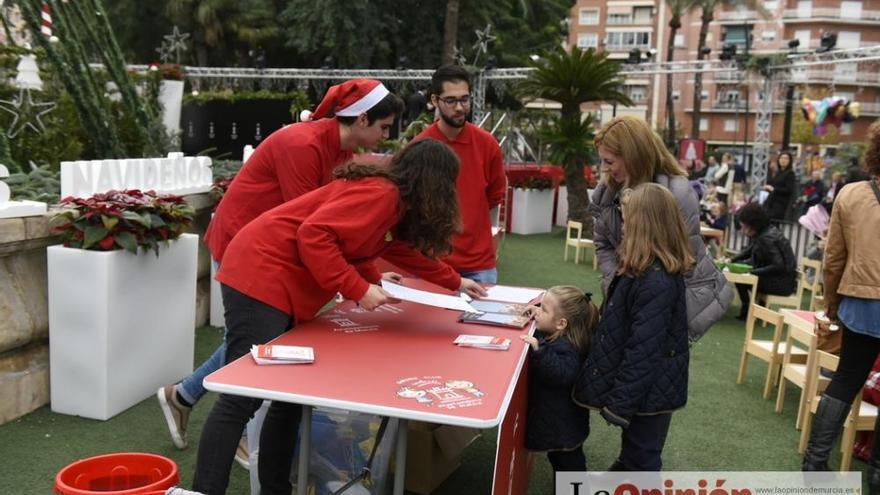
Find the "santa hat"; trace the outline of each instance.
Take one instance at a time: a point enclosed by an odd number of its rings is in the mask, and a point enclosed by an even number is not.
[[[301,121],[317,120],[324,117],[335,107],[335,116],[357,116],[369,110],[388,95],[389,91],[381,82],[371,79],[353,79],[330,87],[318,107],[312,113],[305,110],[301,113]]]

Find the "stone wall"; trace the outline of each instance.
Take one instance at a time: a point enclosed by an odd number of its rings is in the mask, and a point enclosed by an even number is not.
[[[60,242],[49,233],[49,219],[54,214],[50,212],[44,216],[4,219],[0,219],[0,425],[49,403],[49,364],[46,247]],[[196,327],[207,324],[209,312],[210,257],[204,245],[200,243],[196,303]],[[197,215],[191,232],[202,235],[210,219],[213,201],[208,194],[186,196],[187,201],[196,209]]]

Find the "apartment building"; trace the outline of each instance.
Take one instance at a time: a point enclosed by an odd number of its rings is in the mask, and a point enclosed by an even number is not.
[[[788,53],[790,40],[798,40],[797,52],[813,51],[820,48],[823,35],[830,32],[836,35],[836,49],[844,49],[880,45],[880,0],[765,0],[763,12],[740,7],[722,7],[716,11],[707,35],[708,59],[718,59],[725,45],[735,46],[738,54],[759,54]],[[572,11],[570,44],[585,47],[593,46],[609,51],[611,57],[625,59],[632,48],[657,49],[656,61],[666,61],[666,45],[670,32],[668,25],[669,13],[665,2],[612,1],[606,2],[579,0]],[[699,135],[712,149],[750,152],[759,102],[764,96],[763,78],[741,70],[704,75],[700,95]],[[838,130],[838,142],[861,142],[868,125],[880,116],[880,62],[850,63],[799,69],[791,77],[796,100],[803,96],[814,98],[832,95],[843,96],[860,103],[862,117]],[[658,128],[665,126],[666,77],[647,76],[643,81],[627,81],[627,92],[634,95],[641,113]],[[683,137],[693,134],[695,79],[693,74],[678,74],[673,77],[673,94],[676,117]],[[674,37],[675,60],[696,60],[701,13],[698,9],[683,16],[682,27]],[[771,138],[777,146],[782,142],[785,96],[786,88],[784,84],[774,86],[774,109]],[[639,19],[645,20],[650,8],[650,23],[635,24],[636,10],[641,7]],[[794,111],[799,111],[800,104],[797,100]]]

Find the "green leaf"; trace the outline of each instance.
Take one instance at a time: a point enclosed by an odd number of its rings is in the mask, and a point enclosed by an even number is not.
[[[101,226],[90,226],[85,229],[83,248],[88,249],[106,237],[108,233],[108,230]]]
[[[118,217],[110,217],[102,214],[101,219],[104,226],[107,230],[112,230],[117,225],[119,220]]]
[[[115,241],[126,250],[136,255],[138,247],[137,242],[135,235],[129,232],[120,232],[115,235]]]
[[[143,216],[135,212],[131,211],[123,211],[123,217],[127,220],[135,222],[149,229],[151,225],[151,220],[149,216]]]
[[[151,226],[154,228],[165,226],[166,224],[159,215],[155,214],[151,214],[150,216],[151,220]]]

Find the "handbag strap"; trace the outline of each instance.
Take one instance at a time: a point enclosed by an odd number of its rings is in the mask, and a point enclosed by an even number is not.
[[[880,189],[877,184],[877,180],[873,179],[869,180],[872,189],[878,201],[879,204],[880,202]]]

